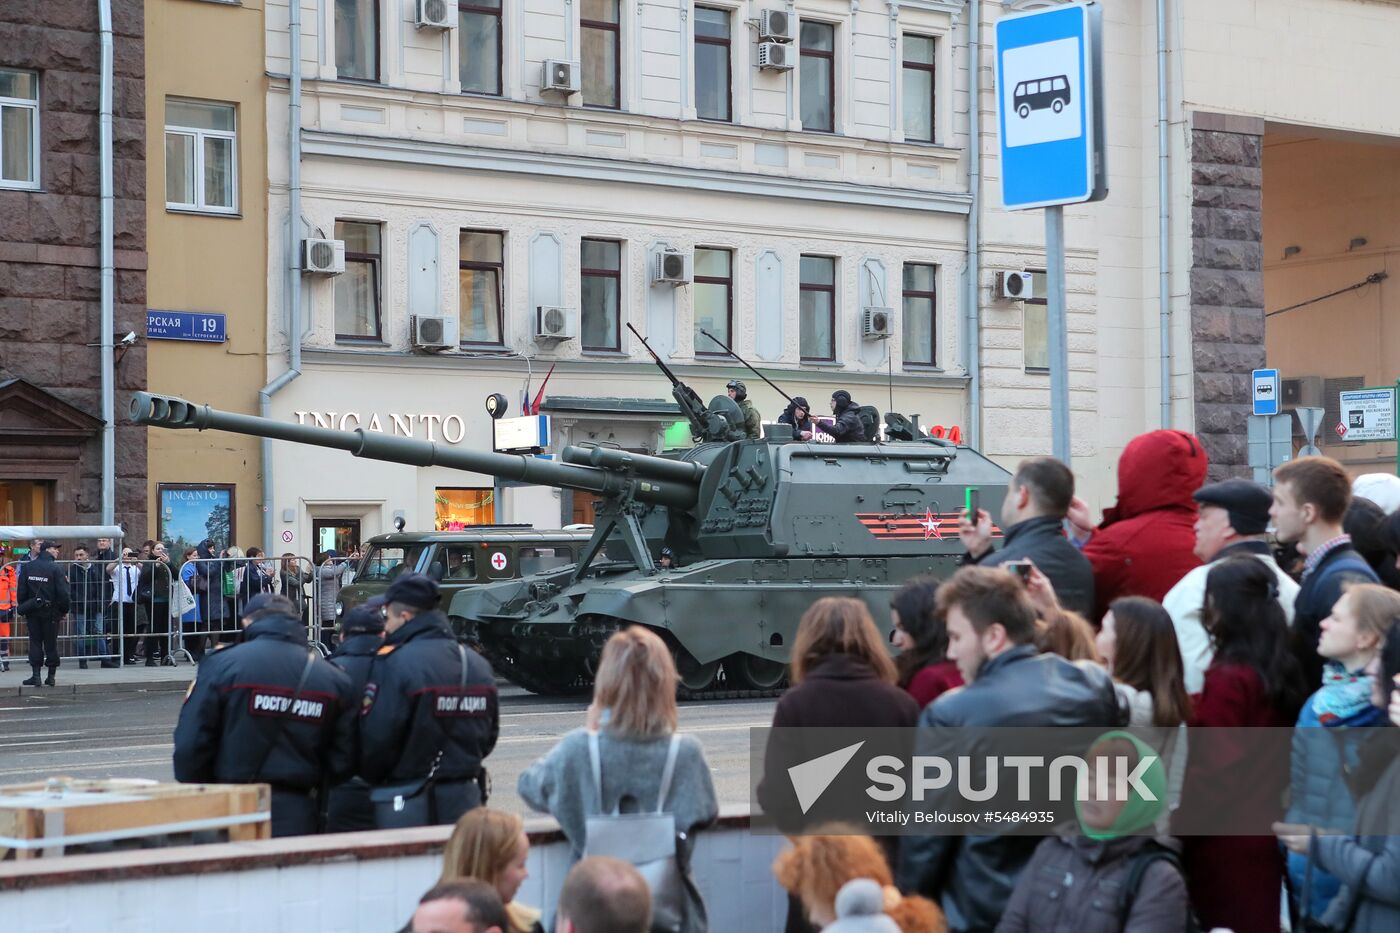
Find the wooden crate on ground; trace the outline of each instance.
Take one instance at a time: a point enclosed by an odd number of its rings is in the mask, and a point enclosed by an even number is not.
[[[29,784],[0,786],[0,860],[62,855],[67,849],[98,844],[162,844],[162,837],[180,837],[193,833],[225,833],[229,842],[270,838],[270,790],[266,784],[239,785],[162,783],[136,780],[83,780],[59,778]]]

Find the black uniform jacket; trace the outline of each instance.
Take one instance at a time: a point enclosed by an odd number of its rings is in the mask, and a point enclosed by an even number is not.
[[[17,608],[19,613],[35,620],[51,621],[60,618],[70,610],[70,592],[67,579],[67,571],[55,562],[49,554],[42,553],[33,559],[19,564],[17,574]]]
[[[373,662],[379,649],[384,645],[384,638],[377,634],[360,633],[345,638],[328,659],[350,677],[354,694],[358,698],[363,696]]]
[[[249,783],[259,781],[295,789],[312,789],[325,780],[335,782],[351,775],[353,767],[353,730],[359,703],[346,673],[317,656],[296,704],[291,702],[308,656],[307,632],[298,620],[284,615],[259,618],[245,629],[240,643],[205,656],[179,716],[174,735],[174,767],[176,779],[183,782]],[[257,771],[266,753],[266,763]]]
[[[446,616],[440,611],[422,612],[388,636],[376,655],[364,695],[359,728],[360,756],[358,774],[372,784],[404,783],[427,777],[439,750],[443,752],[436,779],[449,781],[475,779],[483,760],[494,748],[499,732],[499,707],[494,675],[488,662],[475,652],[464,647],[467,660],[467,687],[461,688],[461,658]]]

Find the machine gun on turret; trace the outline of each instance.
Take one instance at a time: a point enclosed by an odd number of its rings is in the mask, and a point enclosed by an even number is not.
[[[724,396],[717,396],[707,407],[697,393],[676,376],[632,325],[628,322],[627,327],[640,342],[672,385],[672,395],[691,423],[693,437],[696,441],[709,442],[725,442],[743,439],[745,435],[742,414],[732,400]]]

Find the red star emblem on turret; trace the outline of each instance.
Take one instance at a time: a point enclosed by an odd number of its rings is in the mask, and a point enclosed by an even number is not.
[[[924,530],[924,540],[933,539],[941,540],[941,535],[939,529],[939,520],[933,516],[931,510],[927,510],[923,519],[919,524]]]

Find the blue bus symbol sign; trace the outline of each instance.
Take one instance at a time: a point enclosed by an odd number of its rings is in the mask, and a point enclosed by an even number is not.
[[[1106,168],[1104,163],[1099,59],[1100,9],[1097,3],[1082,3],[1004,17],[996,23],[997,98],[1002,166],[1003,203],[1007,209],[1025,209],[1102,199],[1106,194]]]
[[[1280,409],[1279,390],[1279,373],[1277,369],[1262,369],[1253,371],[1252,378],[1253,415],[1277,415]]]

